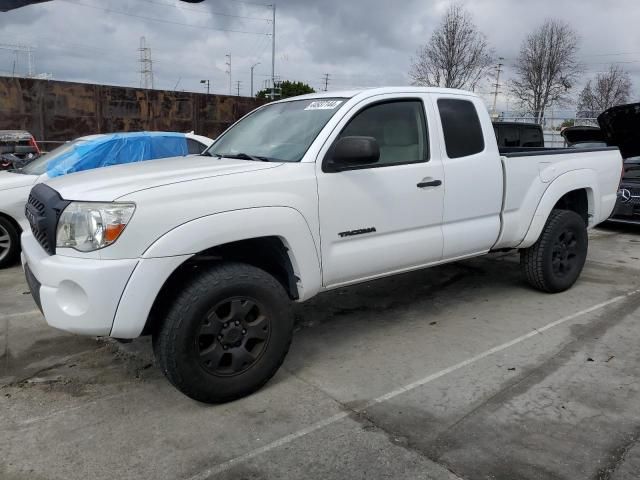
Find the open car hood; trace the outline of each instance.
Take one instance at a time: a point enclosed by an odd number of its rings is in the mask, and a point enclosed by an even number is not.
[[[604,137],[600,128],[593,126],[574,126],[565,128],[561,131],[561,135],[566,141],[569,146],[571,146],[580,143],[605,142]]]
[[[617,146],[620,150],[623,158],[640,156],[640,103],[634,103],[610,108],[598,116],[598,122],[602,131],[604,138],[608,145],[613,146]]]

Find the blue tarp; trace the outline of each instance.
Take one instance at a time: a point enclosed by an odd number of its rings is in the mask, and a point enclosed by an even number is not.
[[[134,133],[122,133],[102,135],[77,142],[70,146],[69,150],[52,159],[47,165],[47,174],[51,178],[81,171],[109,166],[143,161],[178,156],[184,156],[188,154],[187,140],[184,134],[178,133],[156,132],[138,132]]]

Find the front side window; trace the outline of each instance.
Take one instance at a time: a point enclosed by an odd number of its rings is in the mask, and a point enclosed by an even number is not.
[[[225,133],[204,154],[232,158],[258,158],[262,160],[294,162],[300,161],[321,130],[345,102],[344,98],[323,98],[321,99],[297,100],[267,105],[246,117]]]
[[[426,127],[423,104],[418,100],[408,100],[382,103],[374,105],[363,110],[354,116],[341,133],[339,138],[350,136],[365,136],[375,138],[380,148],[380,158],[377,165],[386,165],[422,162],[428,160],[428,147]]]
[[[451,99],[439,99],[437,103],[440,114],[447,154],[449,158],[459,158],[479,153],[484,150],[484,138],[479,118],[475,107],[473,103],[467,100]]]

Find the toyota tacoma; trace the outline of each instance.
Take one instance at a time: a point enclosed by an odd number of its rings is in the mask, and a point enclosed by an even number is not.
[[[34,298],[51,326],[78,334],[126,339],[151,334],[157,363],[171,383],[191,398],[210,403],[229,401],[255,392],[273,376],[285,358],[294,332],[290,302],[304,302],[320,292],[422,268],[510,249],[519,250],[524,277],[538,290],[554,293],[569,289],[579,277],[587,254],[587,229],[608,218],[614,206],[623,162],[617,148],[555,149],[498,148],[490,117],[480,97],[460,90],[408,87],[314,94],[266,104],[244,117],[222,134],[203,155],[181,162],[170,159],[118,166],[48,180],[32,189],[25,212],[31,228],[22,234],[22,263]]]

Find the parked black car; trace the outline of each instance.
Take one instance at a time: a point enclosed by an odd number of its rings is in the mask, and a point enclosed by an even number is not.
[[[614,211],[610,220],[615,222],[640,224],[640,157],[633,157],[625,160],[623,176],[618,193],[618,197]]]
[[[539,148],[544,147],[544,139],[542,127],[538,124],[517,122],[493,122],[494,130],[499,148],[506,147],[535,147]]]
[[[640,224],[640,102],[611,108],[602,113],[598,118],[598,122],[601,128],[604,139],[608,145],[616,146],[620,149],[624,162],[624,168],[615,209],[610,220],[616,222]]]

